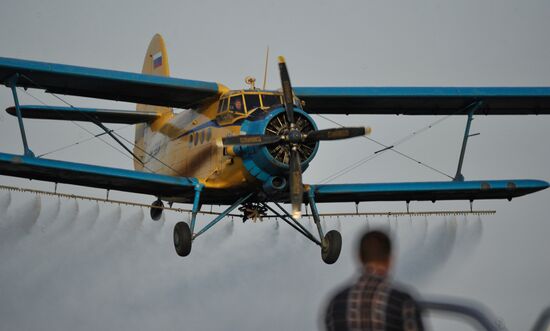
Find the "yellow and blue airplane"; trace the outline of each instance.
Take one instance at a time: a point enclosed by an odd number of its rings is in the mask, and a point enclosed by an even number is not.
[[[0,81],[12,90],[15,105],[6,109],[8,113],[17,116],[22,138],[24,153],[20,155],[0,153],[0,174],[4,175],[146,194],[158,197],[151,207],[151,218],[160,219],[164,202],[193,203],[191,221],[176,223],[174,230],[174,243],[177,255],[188,256],[195,239],[241,205],[270,211],[320,247],[323,261],[330,264],[338,259],[341,248],[341,235],[336,231],[323,232],[316,204],[332,202],[450,200],[510,199],[547,188],[549,184],[545,181],[521,179],[465,181],[460,171],[472,115],[498,115],[550,114],[550,88],[524,87],[296,87],[292,88],[284,59],[280,56],[279,63],[282,89],[275,91],[257,89],[231,90],[222,84],[169,77],[168,58],[164,41],[160,35],[155,35],[147,49],[141,74],[7,58],[0,58]],[[310,114],[393,114],[416,115],[468,115],[468,120],[457,174],[454,181],[436,182],[326,184],[302,184],[302,174],[316,154],[320,141],[352,138],[370,133],[370,128],[358,127],[319,130]],[[83,121],[95,123],[133,155],[135,170],[130,170],[46,159],[35,157],[27,143],[23,118]],[[41,89],[51,93],[132,102],[138,104],[135,111],[66,107],[19,105],[17,87]],[[134,148],[130,151],[104,123],[127,123],[136,125]],[[195,221],[201,205],[228,205],[227,209],[196,233]],[[318,230],[318,236],[313,235],[298,220],[304,199],[309,205]],[[281,203],[291,203],[290,213]],[[184,109],[175,114],[172,108]]]

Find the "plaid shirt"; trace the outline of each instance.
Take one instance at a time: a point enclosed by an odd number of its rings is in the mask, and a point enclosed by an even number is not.
[[[381,276],[373,272],[365,272],[354,285],[337,294],[329,303],[325,318],[325,323],[327,331],[369,331],[402,330],[411,331],[424,330],[418,306],[412,297],[405,292],[394,288],[387,277]]]

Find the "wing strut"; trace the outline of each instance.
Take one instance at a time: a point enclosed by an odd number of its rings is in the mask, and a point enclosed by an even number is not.
[[[307,229],[296,220],[293,218],[291,214],[282,207],[279,203],[275,202],[273,203],[281,210],[282,214],[278,213],[266,204],[265,204],[267,208],[273,212],[276,216],[282,219],[294,228],[299,232],[305,236],[314,243],[320,246],[321,246],[321,242],[314,237]],[[294,225],[286,220],[287,219],[292,221],[296,224]]]
[[[93,123],[100,127],[107,134],[112,138],[129,153],[133,156],[133,158],[137,161],[142,165],[144,165],[140,158],[139,158],[124,144],[113,134],[113,130],[111,130],[98,120],[92,119]]]
[[[472,119],[473,121],[473,116],[478,109],[480,109],[483,104],[483,101],[478,101],[474,103],[468,108],[471,108],[468,113],[468,116],[462,144],[457,170],[456,174],[453,181],[457,181],[464,182],[464,177],[462,173],[462,167],[466,149],[467,144],[469,137],[474,136],[479,134],[469,135]]]
[[[193,205],[192,212],[191,224],[190,225],[191,234],[193,233],[195,225],[197,213],[199,212],[201,207],[200,198],[200,194],[204,185],[198,183],[195,187],[195,192]]]
[[[16,73],[8,79],[8,83],[10,88],[11,88],[14,100],[19,125],[21,133],[24,150],[24,156],[34,157],[34,153],[29,149],[26,137],[26,135],[21,112],[16,88],[17,86],[17,82],[20,74]]]
[[[332,264],[336,262],[339,256],[341,251],[342,241],[341,235],[338,231],[334,230],[328,232],[324,234],[320,220],[319,213],[316,206],[315,197],[315,191],[314,187],[309,187],[309,191],[307,192],[307,196],[310,204],[310,208],[319,234],[319,238],[321,242],[321,255],[324,262],[328,264]]]
[[[194,240],[199,236],[205,232],[221,220],[237,207],[248,200],[253,194],[254,193],[249,193],[248,195],[240,197],[236,202],[221,213],[212,221],[206,225],[198,232],[192,235],[192,240]]]
[[[18,98],[17,91],[17,83],[20,76],[20,73],[14,73],[7,81],[9,87],[12,91],[16,112],[21,133],[24,150],[24,156],[35,157],[34,153],[29,149],[24,126],[21,109]],[[98,126],[103,130],[121,146],[129,153],[139,162],[142,164],[144,163],[125,145],[112,133],[112,130],[108,129],[104,124],[97,120],[85,114],[92,122]]]

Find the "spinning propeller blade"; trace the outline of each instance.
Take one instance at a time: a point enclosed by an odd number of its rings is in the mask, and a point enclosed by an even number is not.
[[[288,123],[290,123],[291,127],[295,124],[294,113],[293,95],[292,90],[291,84],[289,76],[284,57],[279,55],[279,67],[282,86],[283,96],[283,100],[286,112]]]
[[[312,131],[307,134],[306,141],[318,141],[333,140],[346,139],[370,134],[370,127],[345,127],[341,128],[336,128]]]
[[[297,221],[301,216],[301,207],[303,200],[303,193],[302,174],[300,162],[300,157],[296,147],[293,147],[291,151],[290,166],[289,176],[290,194],[290,199],[292,207],[292,217]]]
[[[283,98],[288,124],[288,141],[291,150],[289,164],[289,180],[290,200],[292,207],[292,217],[296,220],[301,217],[301,205],[303,201],[303,190],[301,164],[300,157],[298,151],[298,144],[303,143],[303,138],[302,133],[296,130],[294,114],[294,108],[292,88],[284,57],[279,56],[279,67],[283,94]]]
[[[259,145],[267,145],[279,142],[283,138],[279,136],[269,135],[241,135],[239,136],[234,136],[226,137],[222,138],[222,142],[224,146],[237,145],[246,145],[250,146]]]

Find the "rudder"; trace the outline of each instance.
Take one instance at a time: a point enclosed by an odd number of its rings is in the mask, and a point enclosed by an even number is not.
[[[164,40],[160,34],[155,34],[150,42],[147,50],[145,56],[142,69],[142,74],[147,74],[161,76],[170,76],[167,52]],[[151,133],[151,130],[145,130],[150,127],[156,129],[155,122],[147,124],[140,124],[136,125],[135,134],[135,142],[134,153],[140,160],[144,160],[145,152],[147,147],[148,137]],[[160,113],[167,116],[160,117],[157,121],[163,121],[173,113],[172,108],[166,107],[138,104],[137,103],[136,110],[142,112],[151,112]],[[143,164],[134,159],[134,168],[137,170],[143,170]]]

